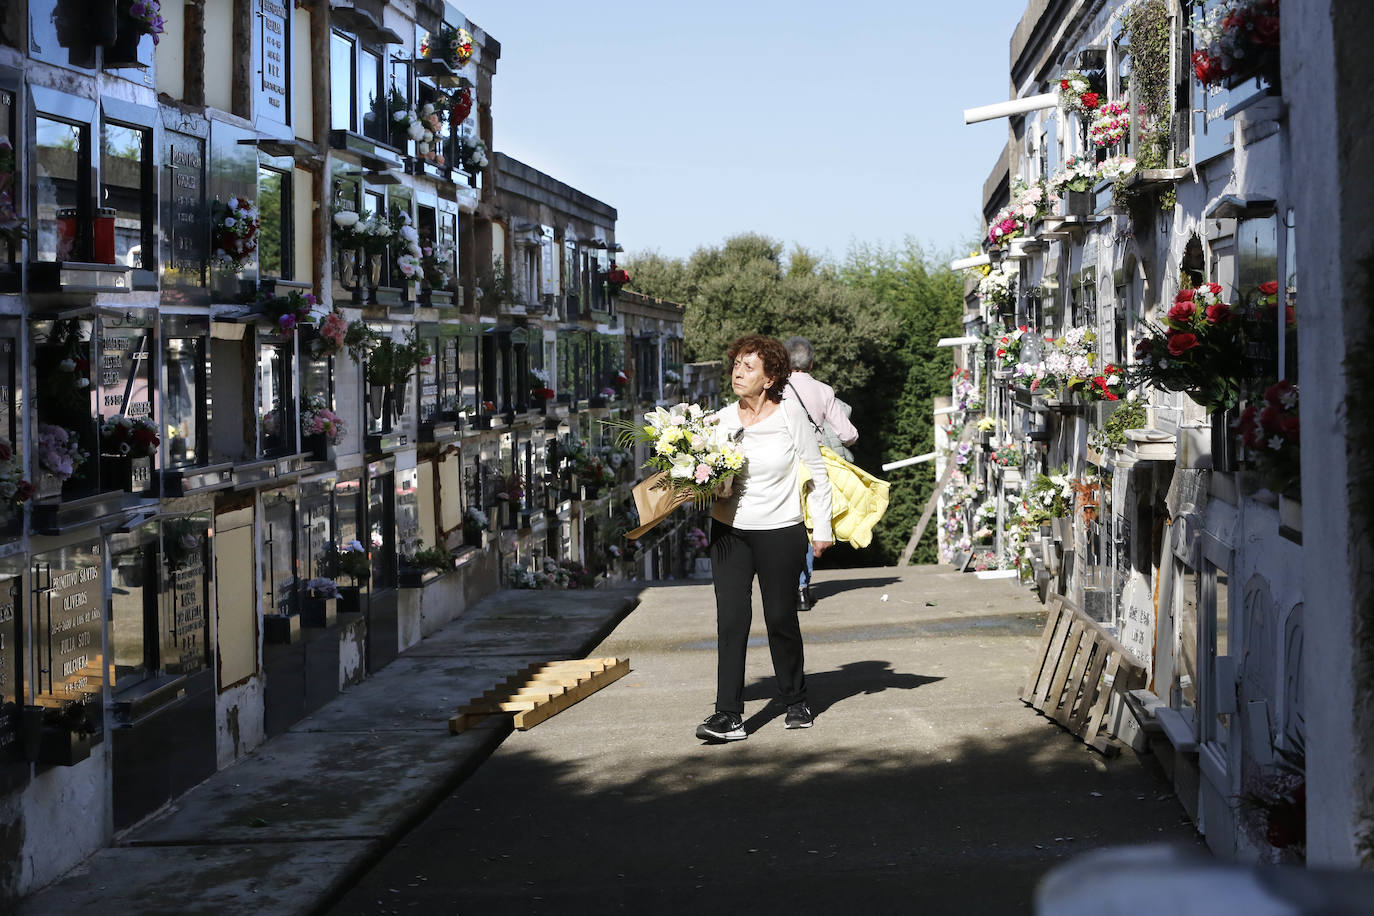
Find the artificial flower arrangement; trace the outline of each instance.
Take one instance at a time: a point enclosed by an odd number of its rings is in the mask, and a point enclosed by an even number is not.
[[[359,540],[351,540],[341,547],[331,543],[324,550],[320,558],[319,567],[321,572],[333,578],[345,575],[349,576],[357,582],[364,582],[370,579],[371,565],[366,550]]]
[[[119,12],[134,22],[139,31],[152,36],[156,46],[165,29],[165,22],[161,14],[161,5],[160,0],[120,0],[118,7]]]
[[[452,264],[452,247],[444,242],[421,245],[421,266],[425,285],[432,290],[446,290],[452,278],[448,272]]]
[[[531,392],[534,397],[541,401],[551,400],[557,395],[552,386],[549,371],[541,367],[534,367],[529,370],[533,381],[539,384],[531,386]]]
[[[464,124],[472,110],[474,101],[471,88],[465,87],[448,97],[449,105],[448,119],[450,124],[457,126]]]
[[[954,406],[960,410],[981,410],[983,405],[979,390],[975,385],[970,370],[962,368],[957,370],[951,375],[952,393]]]
[[[1012,203],[998,211],[989,224],[988,244],[994,246],[999,245],[1023,233],[1032,222],[1047,215],[1050,205],[1058,201],[1057,195],[1046,188],[1042,182],[1029,183],[1019,177],[1013,181],[1010,196]]]
[[[32,483],[25,478],[22,458],[6,440],[0,440],[0,505],[8,509],[15,509],[34,496],[35,489]]]
[[[352,250],[361,246],[357,237],[357,227],[363,215],[352,209],[346,209],[337,203],[333,207],[331,236],[334,242],[341,250]]]
[[[0,241],[6,242],[15,249],[27,235],[25,220],[19,215],[14,206],[13,189],[16,173],[16,160],[13,147],[8,136],[0,135]]]
[[[1022,346],[1022,338],[1029,333],[1035,333],[1026,325],[1020,325],[997,337],[995,344],[995,354],[1003,368],[1012,368],[1018,364]]]
[[[102,420],[99,430],[100,451],[102,455],[136,458],[149,457],[155,453],[160,443],[157,424],[150,419],[116,415],[107,420]]]
[[[1065,162],[1063,168],[1055,173],[1048,181],[1048,190],[1057,195],[1069,191],[1084,193],[1091,190],[1099,177],[1098,165],[1093,158],[1084,156],[1070,156]]]
[[[1133,378],[1167,390],[1184,392],[1209,410],[1236,406],[1241,381],[1245,374],[1246,366],[1240,317],[1222,297],[1222,286],[1207,282],[1195,289],[1181,289],[1162,324],[1147,322],[1142,325],[1142,335],[1135,348],[1135,365],[1131,366]]]
[[[742,470],[745,458],[739,444],[726,435],[720,426],[718,415],[697,404],[680,403],[670,408],[660,407],[644,415],[645,426],[626,420],[611,420],[602,422],[618,431],[617,444],[628,449],[642,442],[650,447],[650,456],[643,467],[666,472],[668,485],[675,496],[683,496],[702,506],[708,504],[721,487],[727,492],[731,482]]]
[[[705,556],[709,547],[709,537],[700,527],[693,527],[687,531],[685,537],[687,545],[691,550],[694,556]]]
[[[1100,105],[1100,94],[1092,90],[1089,78],[1079,70],[1069,70],[1062,75],[1059,81],[1057,90],[1060,106],[1068,110],[1086,116],[1094,113]]]
[[[402,92],[394,86],[388,92],[384,101],[378,100],[374,104],[374,110],[383,107],[391,141],[394,145],[403,146],[407,140],[422,141],[428,131],[416,110]]]
[[[1265,76],[1272,82],[1277,74],[1278,52],[1280,41],[1280,0],[1223,0],[1204,11],[1195,12],[1191,23],[1194,39],[1192,62],[1195,75],[1204,86],[1219,85],[1234,74],[1256,72]]]
[[[418,112],[418,118],[424,128],[425,134],[417,143],[418,155],[440,166],[445,165],[445,159],[442,152],[440,139],[445,128],[444,119],[448,109],[445,99],[441,98],[433,102],[428,102],[421,106]]]
[[[682,379],[681,373],[676,370],[667,367],[663,372],[663,379],[666,384],[675,385],[680,383]]]
[[[426,58],[436,58],[442,60],[452,69],[456,70],[471,58],[473,51],[473,37],[466,29],[443,24],[437,34],[429,33],[420,42],[420,55]]]
[[[1135,171],[1137,164],[1136,160],[1130,156],[1120,155],[1106,157],[1098,166],[1098,173],[1101,178],[1110,181],[1115,181],[1128,176]]]
[[[984,276],[978,283],[977,290],[980,300],[1000,306],[1010,304],[1013,286],[1019,275],[1019,271],[1014,263],[1005,262]]]
[[[345,349],[349,325],[339,308],[334,308],[319,319],[316,329],[318,335],[311,343],[311,356],[316,359],[322,359],[339,354]]]
[[[629,283],[630,283],[630,275],[628,271],[617,266],[615,262],[611,260],[609,268],[605,275],[605,280],[612,288],[613,292],[618,292],[620,288]]]
[[[1285,493],[1300,482],[1300,443],[1299,388],[1286,380],[1281,380],[1265,390],[1262,404],[1251,404],[1245,407],[1234,426],[1235,431],[1253,458],[1264,485],[1274,492]]]
[[[263,296],[258,301],[258,306],[264,314],[270,316],[282,334],[288,335],[293,334],[298,325],[314,323],[320,317],[320,307],[315,296],[310,293],[303,294],[296,290],[292,290],[285,295],[277,296]]]
[[[1024,460],[1024,455],[1021,449],[1013,443],[1007,443],[997,448],[988,459],[994,464],[1006,468],[1019,468]]]
[[[339,416],[329,408],[326,400],[323,396],[315,395],[306,399],[301,408],[301,432],[303,436],[323,435],[328,444],[339,444],[347,429]]]
[[[215,201],[213,207],[214,251],[211,259],[217,264],[234,272],[241,270],[246,259],[256,252],[258,246],[259,216],[253,201],[247,198],[230,197],[226,202]]]
[[[431,359],[426,342],[418,340],[413,329],[399,342],[389,337],[380,337],[367,352],[366,382],[371,385],[405,384],[413,371],[429,363]]]
[[[1074,327],[1066,330],[1063,336],[1050,340],[1043,359],[1044,377],[1032,383],[1031,387],[1034,391],[1042,381],[1045,388],[1054,388],[1060,393],[1084,388],[1092,376],[1097,357],[1095,349],[1096,335],[1088,328]]]
[[[407,281],[423,277],[423,253],[420,243],[418,231],[413,224],[410,215],[404,211],[398,210],[393,217],[392,226],[394,237],[398,240],[400,252],[396,257],[396,267],[402,277]]]
[[[1038,522],[1050,519],[1068,517],[1072,511],[1075,495],[1074,481],[1063,468],[1049,475],[1039,474],[1028,484],[1023,492],[1023,500],[1028,504],[1029,514],[1033,515]]]
[[[1089,126],[1089,138],[1097,148],[1115,147],[1128,137],[1130,128],[1130,116],[1128,103],[1120,100],[1113,100],[1102,104],[1097,112],[1097,116]]]
[[[1122,368],[1112,363],[1106,363],[1100,372],[1091,376],[1080,390],[1091,401],[1118,401],[1126,396],[1128,385],[1126,373]]]
[[[595,587],[595,576],[580,563],[570,560],[558,560],[545,556],[536,571],[521,564],[513,565],[509,574],[509,580],[513,588],[522,589],[542,589],[553,590],[586,589]]]
[[[490,524],[488,516],[480,509],[474,506],[468,506],[464,512],[462,526],[466,533],[479,533],[489,528]]]
[[[459,138],[459,156],[460,164],[469,171],[481,170],[487,167],[488,161],[487,149],[482,140],[467,135]]]
[[[63,480],[69,479],[89,458],[89,453],[81,446],[78,434],[74,431],[54,424],[39,423],[37,431],[36,444],[36,452],[40,468],[45,471]]]

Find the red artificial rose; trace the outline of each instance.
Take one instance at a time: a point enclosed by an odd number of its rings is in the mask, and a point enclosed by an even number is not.
[[[1104,391],[1104,400],[1115,401],[1120,400],[1119,396],[1114,393],[1109,391]]]
[[[1232,312],[1230,307],[1222,302],[1208,307],[1205,314],[1208,321],[1214,324],[1220,324],[1229,320],[1232,316]]]
[[[1266,296],[1275,295],[1278,289],[1278,283],[1275,281],[1269,281],[1259,285],[1258,290],[1261,294]]]
[[[1293,385],[1287,380],[1280,380],[1268,388],[1264,393],[1264,397],[1267,402],[1273,405],[1282,406],[1285,396],[1293,392]]]
[[[1008,352],[1004,349],[1000,348],[996,352],[996,356],[999,358],[1005,358]]]
[[[1272,405],[1268,405],[1259,411],[1258,421],[1260,425],[1266,433],[1272,434],[1281,432],[1283,419],[1281,411],[1276,407]]]
[[[1278,16],[1261,16],[1256,20],[1252,35],[1255,44],[1264,47],[1277,47],[1280,42],[1280,22]]]
[[[1290,441],[1296,442],[1299,438],[1300,430],[1300,418],[1295,415],[1285,415],[1280,422],[1280,426],[1285,437]]]
[[[133,431],[132,438],[137,442],[150,446],[154,446],[159,443],[159,439],[157,435],[153,430],[145,428],[138,428]]]
[[[89,371],[90,363],[88,359],[82,358],[77,358],[75,361],[75,369],[76,373],[84,375]]]
[[[1018,330],[1023,333],[1027,332],[1029,330],[1028,326],[1018,326]]]
[[[1177,357],[1198,346],[1199,342],[1196,334],[1184,332],[1176,332],[1169,335],[1167,347],[1170,354]]]
[[[1061,79],[1060,86],[1060,90],[1067,90],[1070,88],[1068,79]]]
[[[1182,289],[1176,294],[1175,301],[1178,302],[1192,302],[1196,291],[1192,289]]]
[[[1208,288],[1212,295],[1220,295],[1222,291],[1222,287],[1216,283],[1207,284]]]
[[[1235,425],[1236,429],[1240,434],[1245,445],[1250,448],[1257,448],[1259,443],[1258,432],[1258,426],[1256,420],[1257,409],[1253,405],[1245,407]]]
[[[15,502],[21,502],[29,500],[35,494],[35,489],[32,483],[27,480],[21,480],[16,486],[14,497]]]
[[[1081,101],[1084,107],[1090,110],[1097,110],[1100,101],[1100,97],[1097,93],[1089,92],[1081,95]]]
[[[8,461],[12,458],[13,454],[12,448],[8,442],[0,441],[0,461]]]
[[[1137,360],[1149,356],[1153,349],[1153,340],[1147,337],[1140,340],[1135,346],[1134,355]]]
[[[1296,323],[1295,309],[1291,306],[1286,306],[1286,322],[1287,326],[1294,326]]]
[[[1168,318],[1183,323],[1191,321],[1196,313],[1196,307],[1190,302],[1178,302],[1168,311]]]

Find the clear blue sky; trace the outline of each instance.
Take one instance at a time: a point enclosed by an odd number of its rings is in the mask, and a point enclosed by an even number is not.
[[[951,250],[976,236],[982,185],[1006,139],[1006,119],[964,126],[961,110],[1008,98],[1009,40],[1026,0],[861,0],[823,4],[806,0],[703,0],[691,4],[611,0],[592,5],[545,0],[452,0],[469,19],[502,43],[493,92],[494,148],[618,208],[617,238],[630,253],[652,250],[678,258],[743,231],[755,231],[839,260],[854,241],[896,246],[909,236],[931,249]]]

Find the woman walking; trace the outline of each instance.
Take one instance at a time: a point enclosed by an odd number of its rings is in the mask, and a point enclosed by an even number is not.
[[[786,706],[785,728],[808,728],[815,722],[807,703],[802,639],[797,611],[797,583],[804,564],[803,548],[809,536],[801,518],[799,464],[807,463],[813,480],[809,508],[815,527],[810,546],[816,557],[831,545],[830,488],[816,438],[799,404],[782,399],[790,369],[789,356],[779,340],[752,334],[735,341],[727,352],[733,390],[739,400],[717,412],[723,430],[740,444],[746,458],[743,472],[733,480],[730,496],[713,501],[710,544],[718,624],[718,678],[715,711],[696,730],[697,737],[709,741],[729,741],[747,738],[742,722],[745,658],[752,613],[752,580],[758,579],[769,643],[780,698]]]

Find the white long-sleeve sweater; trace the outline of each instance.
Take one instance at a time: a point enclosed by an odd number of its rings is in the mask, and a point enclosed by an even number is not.
[[[802,407],[794,400],[784,400],[766,420],[744,428],[739,417],[737,402],[721,409],[718,414],[722,428],[732,436],[743,430],[740,443],[746,457],[744,471],[734,479],[731,497],[713,501],[712,518],[740,529],[755,530],[782,528],[802,522],[798,472],[801,461],[808,465],[814,484],[809,495],[809,510],[815,526],[812,538],[817,541],[832,541],[830,485],[816,438]]]

